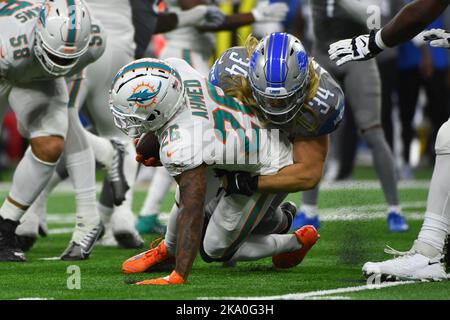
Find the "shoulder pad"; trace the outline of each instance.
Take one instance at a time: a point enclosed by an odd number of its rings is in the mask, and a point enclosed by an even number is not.
[[[296,123],[295,128],[287,129],[287,130],[292,138],[296,136],[307,137],[316,137],[329,134],[336,130],[343,118],[345,107],[344,94],[337,82],[324,69],[317,65],[319,69],[315,69],[320,75],[320,84],[316,94],[312,100],[308,103],[309,110],[305,110],[302,114],[301,117],[303,121]]]

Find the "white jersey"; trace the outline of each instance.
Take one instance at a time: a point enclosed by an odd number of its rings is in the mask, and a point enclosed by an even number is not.
[[[164,36],[167,41],[167,46],[175,47],[179,48],[192,50],[197,52],[201,52],[208,59],[215,47],[215,37],[214,33],[208,32],[202,32],[198,31],[196,27],[185,27],[181,28],[178,28],[170,32],[165,33]],[[182,10],[178,3],[178,0],[169,0],[165,1],[170,12],[181,12]],[[209,0],[207,4],[214,4],[214,1]]]
[[[6,80],[10,84],[15,85],[37,81],[54,79],[55,76],[48,74],[37,59],[34,52],[35,38],[35,28],[43,1],[17,1],[0,8],[0,79]],[[79,64],[69,73],[72,74],[80,70],[100,57],[104,50],[104,46],[99,46],[97,42],[91,44],[89,49],[80,59]],[[97,37],[102,37],[101,31],[98,29],[94,31]]]
[[[135,31],[132,20],[132,13],[131,5],[129,0],[84,0],[88,7],[92,16],[99,20],[107,36],[111,41],[110,44],[115,46],[124,47],[129,51],[131,56],[134,56],[135,49],[134,36]]]
[[[264,129],[263,123],[255,116],[251,110],[234,98],[225,95],[219,87],[215,87],[185,61],[180,59],[172,58],[165,60],[177,70],[185,88],[185,99],[180,111],[157,133],[161,145],[160,156],[162,162],[171,175],[175,176],[204,164],[227,170],[240,170],[265,175],[275,174],[280,169],[293,163],[292,145],[287,138],[278,130],[271,131]]]

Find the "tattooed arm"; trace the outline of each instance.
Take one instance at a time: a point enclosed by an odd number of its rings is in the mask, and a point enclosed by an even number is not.
[[[177,219],[177,236],[176,259],[176,265],[175,270],[185,281],[188,276],[199,249],[202,233],[204,213],[204,206],[206,191],[206,184],[204,172],[205,167],[201,166],[194,169],[187,171],[176,177],[180,192],[180,196],[179,211]]]

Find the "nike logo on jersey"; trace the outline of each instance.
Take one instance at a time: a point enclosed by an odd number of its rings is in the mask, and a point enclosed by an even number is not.
[[[438,261],[433,262],[429,261],[428,264],[429,266],[437,264],[441,263]]]

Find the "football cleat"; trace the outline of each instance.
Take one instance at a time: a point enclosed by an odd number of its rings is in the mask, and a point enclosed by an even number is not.
[[[138,216],[138,219],[136,224],[136,228],[140,235],[141,234],[154,234],[165,235],[165,234],[167,227],[159,222],[157,215],[151,215],[149,216]]]
[[[170,275],[165,277],[154,279],[146,280],[133,283],[136,285],[174,285],[184,284],[185,281],[183,277],[182,277],[175,271],[173,271]]]
[[[102,237],[99,238],[96,245],[100,246],[109,247],[118,247],[118,243],[113,234],[112,229],[111,227],[105,224],[105,231]]]
[[[280,205],[280,208],[285,215],[287,219],[288,223],[285,229],[279,232],[279,234],[285,234],[289,232],[289,231],[292,227],[293,222],[296,215],[297,209],[295,203],[288,201]]]
[[[151,268],[156,267],[160,264],[172,261],[174,258],[170,257],[164,244],[164,240],[158,239],[154,240],[150,245],[151,249],[147,251],[132,257],[126,260],[122,265],[122,271],[127,274],[134,273],[139,273],[148,271]],[[153,248],[153,245],[160,240],[161,240],[157,246]]]
[[[78,243],[71,241],[66,249],[61,256],[61,260],[69,261],[82,260],[88,259],[92,251],[95,244],[99,238],[103,235],[104,231],[104,227],[101,223],[95,227],[83,237],[83,239]]]
[[[381,262],[369,262],[365,263],[362,269],[364,274],[367,278],[373,275],[379,275],[382,280],[418,280],[439,281],[447,279],[447,277],[441,255],[431,259],[415,251],[410,251],[399,257]]]
[[[4,219],[0,217],[0,262],[22,262],[26,261],[25,255],[21,249],[17,246],[15,235],[15,231],[17,227],[18,223],[8,219]]]
[[[143,248],[144,244],[144,241],[137,232],[117,232],[113,234],[113,235],[118,245],[123,248],[128,249],[138,249]]]
[[[135,216],[131,210],[115,210],[112,216],[111,221],[112,230],[114,237],[118,243],[119,246],[126,249],[138,249],[144,247],[144,241],[136,230],[135,227]]]
[[[291,268],[301,263],[305,256],[320,237],[320,236],[314,226],[305,226],[295,231],[295,235],[297,239],[301,245],[301,248],[292,252],[288,252],[276,255],[272,257],[272,262],[276,268],[284,269]]]
[[[16,235],[16,241],[17,245],[21,250],[25,252],[29,251],[33,247],[37,240],[37,237],[33,235]]]
[[[403,215],[397,212],[392,211],[388,213],[387,220],[389,231],[394,233],[407,231],[409,228],[408,223],[407,225],[406,219]]]
[[[311,218],[306,215],[304,211],[299,211],[296,215],[293,222],[292,227],[293,230],[296,230],[304,226],[309,225],[313,225],[318,231],[320,228],[320,220],[318,215],[315,216]]]
[[[113,159],[111,168],[108,173],[110,184],[112,189],[114,205],[120,206],[125,199],[126,192],[130,189],[125,177],[124,170],[124,158],[126,153],[124,144],[120,140],[116,139],[112,139],[110,140],[114,150]]]

